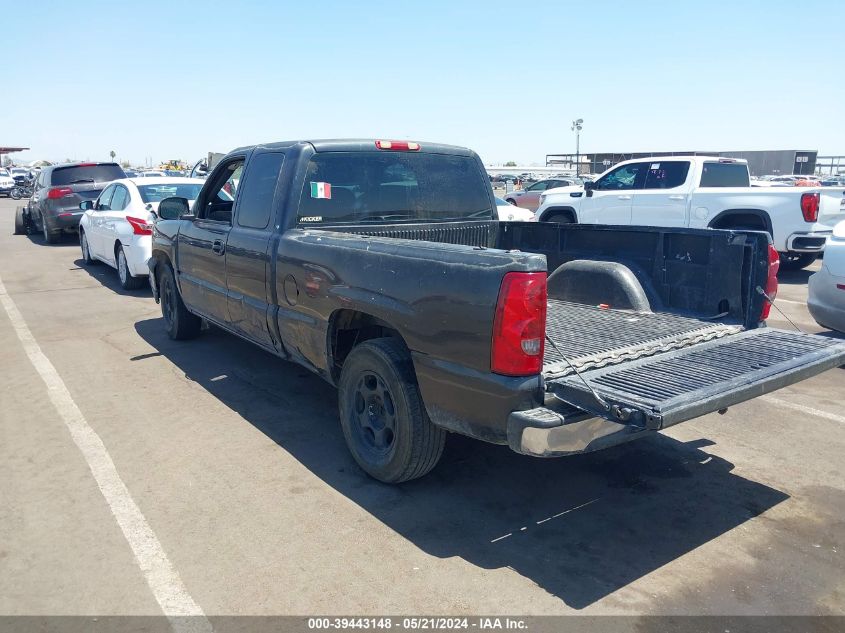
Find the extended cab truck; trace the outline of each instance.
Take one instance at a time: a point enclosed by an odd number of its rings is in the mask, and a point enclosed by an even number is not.
[[[836,223],[845,218],[845,188],[823,187],[779,188],[751,187],[747,162],[743,160],[700,156],[670,156],[624,161],[606,172],[593,183],[549,190],[542,196],[536,216],[539,221],[600,224],[761,230],[771,234],[776,250],[781,253],[781,263],[784,268],[802,268],[812,263],[823,250],[826,238]]]
[[[365,471],[384,482],[399,482],[424,475],[438,462],[448,430],[508,446],[521,453],[548,457],[590,451],[640,437],[806,378],[845,361],[845,344],[829,338],[761,328],[776,288],[778,259],[765,233],[674,228],[635,228],[495,221],[495,199],[480,159],[469,150],[449,146],[392,141],[315,141],[278,143],[238,149],[225,156],[208,177],[191,210],[186,199],[168,197],[159,204],[149,265],[152,288],[170,338],[183,340],[199,334],[203,319],[308,368],[339,388],[340,423],[352,455]]]

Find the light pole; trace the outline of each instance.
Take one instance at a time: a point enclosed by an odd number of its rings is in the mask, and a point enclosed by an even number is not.
[[[580,175],[579,174],[580,158],[580,131],[582,130],[583,118],[578,118],[572,122],[571,130],[576,132],[576,137],[576,176]]]

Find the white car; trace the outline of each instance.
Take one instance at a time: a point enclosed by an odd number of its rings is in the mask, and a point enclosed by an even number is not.
[[[810,276],[808,284],[809,295],[807,304],[810,312],[819,325],[845,333],[845,220],[836,225],[826,244],[822,266],[821,270]]]
[[[139,174],[140,177],[147,178],[152,178],[167,177],[167,174],[163,171],[144,171]]]
[[[533,211],[513,205],[496,196],[497,213],[499,221],[518,221],[531,222],[535,221],[535,216]]]
[[[108,185],[95,201],[83,201],[79,207],[86,212],[80,220],[79,235],[83,261],[87,265],[102,261],[117,269],[121,286],[125,289],[136,289],[144,284],[149,274],[147,262],[151,255],[151,242],[152,228],[159,202],[167,197],[178,196],[193,202],[204,184],[201,180],[186,178],[161,177],[116,180]]]
[[[16,185],[15,181],[9,173],[5,168],[0,168],[0,194],[6,195],[7,197],[11,195],[11,191]]]

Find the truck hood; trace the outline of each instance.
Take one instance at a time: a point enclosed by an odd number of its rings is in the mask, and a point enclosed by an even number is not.
[[[584,193],[584,189],[583,186],[575,185],[568,186],[560,187],[555,188],[547,189],[543,195],[558,194]]]

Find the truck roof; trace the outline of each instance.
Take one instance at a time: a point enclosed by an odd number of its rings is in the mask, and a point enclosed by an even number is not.
[[[711,161],[731,163],[736,163],[747,164],[747,159],[719,156],[693,155],[667,155],[665,156],[652,156],[636,158],[623,161],[617,164],[632,162],[663,161],[673,161],[682,160],[695,162],[696,161],[700,162]]]
[[[283,141],[260,144],[236,148],[233,152],[258,148],[275,149],[282,149],[303,144],[310,144],[316,152],[335,151],[384,151],[376,147],[376,139],[372,139],[319,139]],[[400,142],[415,142],[419,144],[421,152],[469,156],[474,153],[470,150],[463,147],[437,143],[404,140]],[[380,140],[399,140],[386,138]]]

